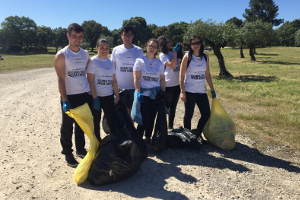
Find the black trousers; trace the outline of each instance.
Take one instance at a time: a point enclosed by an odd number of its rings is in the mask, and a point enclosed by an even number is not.
[[[167,108],[168,108],[170,113],[169,118],[169,122],[168,120],[169,125],[168,126],[169,128],[173,128],[173,125],[176,112],[176,107],[179,99],[180,93],[180,86],[178,85],[176,86],[170,87],[166,87],[166,92],[167,92],[171,95],[172,99],[172,101],[170,102],[166,102],[165,104]]]
[[[196,103],[201,113],[201,117],[198,122],[197,128],[200,134],[201,134],[204,126],[208,120],[210,116],[210,108],[208,98],[206,93],[194,93],[186,92],[185,112],[184,117],[184,128],[190,129],[191,131],[191,120],[193,116],[195,105]]]
[[[151,132],[147,132],[146,130],[146,135],[145,133],[146,138],[151,138],[153,127],[154,122],[157,112],[157,104],[155,100],[150,98],[149,96],[144,96],[144,102],[141,103],[141,113],[142,117],[143,125],[138,125],[137,129],[138,133],[142,136],[144,135],[144,131],[152,124],[152,128]]]
[[[98,111],[94,109],[93,104],[93,98],[91,94],[90,97],[90,105],[93,117],[94,117],[94,131],[95,135],[99,142],[101,141],[100,132],[100,124],[102,111],[102,109],[107,120],[110,130],[111,133],[114,133],[114,118],[115,108],[114,99],[114,95],[111,95],[103,97],[99,97],[100,101],[100,110]]]
[[[73,125],[75,122],[75,132],[74,130],[75,138],[75,142],[76,150],[79,152],[83,150],[85,146],[85,142],[84,133],[83,131],[75,121],[75,120],[67,115],[62,109],[63,102],[61,101],[62,120],[60,141],[62,146],[62,154],[67,155],[71,154],[73,152],[72,147],[72,143]],[[75,108],[89,102],[89,94],[87,93],[81,93],[83,94],[67,95],[67,96],[72,108]]]

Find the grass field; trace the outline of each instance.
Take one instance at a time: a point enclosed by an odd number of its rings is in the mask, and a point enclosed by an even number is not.
[[[256,61],[252,62],[248,53],[248,49],[244,50],[245,59],[239,58],[239,49],[222,49],[227,69],[235,78],[218,78],[219,69],[218,62],[212,51],[206,51],[210,56],[210,68],[217,96],[226,99],[226,107],[239,108],[230,114],[237,125],[237,131],[243,133],[248,134],[257,141],[257,148],[265,148],[270,145],[277,144],[283,144],[300,151],[300,51],[300,47],[273,47],[269,48],[257,48]],[[0,54],[5,59],[0,62],[0,73],[3,73],[14,70],[27,70],[36,68],[53,67],[53,61],[55,53],[55,48],[49,48],[48,54],[44,54],[20,56],[16,55]],[[94,51],[91,56],[97,54]]]

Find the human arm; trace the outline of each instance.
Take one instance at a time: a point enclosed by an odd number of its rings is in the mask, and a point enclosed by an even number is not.
[[[133,73],[134,79],[134,83],[135,89],[137,92],[141,92],[140,85],[141,70],[137,71],[134,71]]]
[[[175,52],[173,52],[173,57],[171,61],[169,60],[166,61],[165,64],[167,67],[174,69],[176,68],[177,60],[177,53]],[[165,62],[163,60],[168,58],[165,56],[167,55],[163,55],[162,57],[162,61]]]
[[[213,93],[214,91],[214,87],[213,85],[211,76],[209,66],[209,58],[207,54],[205,55],[207,56],[206,69],[205,74],[206,80],[212,92]],[[215,92],[214,95],[212,94],[214,99],[215,95]]]
[[[160,74],[160,82],[161,90],[164,91],[165,91],[166,85],[165,78],[164,74]]]
[[[96,88],[94,83],[95,75],[96,74],[91,73],[87,73],[87,77],[90,87],[90,91],[93,98],[93,99],[97,98]]]
[[[58,80],[58,86],[61,97],[63,102],[64,102],[68,101],[67,92],[66,93],[65,76],[65,58],[64,54],[61,53],[56,55],[54,61],[55,69],[57,74]]]
[[[114,93],[116,97],[115,99],[116,105],[118,103],[119,99],[119,98],[118,83],[116,78],[116,74],[114,72],[113,77],[112,84]]]
[[[182,101],[185,102],[186,102],[186,98],[185,89],[184,81],[187,68],[187,56],[186,54],[183,58],[183,59],[181,63],[179,78],[179,81],[181,92],[180,96]]]

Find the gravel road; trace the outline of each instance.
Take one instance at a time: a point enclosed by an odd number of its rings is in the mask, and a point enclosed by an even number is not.
[[[143,162],[140,171],[130,178],[121,182],[99,187],[92,186],[87,182],[77,187],[73,179],[74,168],[68,167],[64,161],[59,140],[60,134],[61,114],[56,74],[53,68],[23,71],[0,74],[0,129],[1,141],[0,176],[2,184],[0,186],[0,199],[133,199],[137,198],[154,199],[254,199],[300,199],[300,152],[294,151],[287,146],[276,146],[267,148],[263,153],[254,148],[255,141],[251,140],[246,133],[238,133],[236,139],[236,147],[228,152],[220,150],[209,144],[203,146],[200,150],[188,149],[169,149],[159,155],[150,151],[148,159]],[[175,126],[181,126],[184,108],[181,101],[178,107]],[[227,101],[218,96],[221,103]],[[230,112],[234,112],[233,108],[226,108]],[[198,119],[193,119],[194,126]],[[85,147],[89,148],[89,141]],[[200,115],[196,112],[195,117]]]

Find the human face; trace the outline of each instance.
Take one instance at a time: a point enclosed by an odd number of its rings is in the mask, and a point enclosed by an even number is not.
[[[80,46],[82,42],[84,37],[83,32],[77,33],[75,31],[71,31],[71,35],[70,36],[68,32],[67,35],[67,36],[69,40],[69,44],[75,47],[79,47]]]
[[[98,53],[98,57],[102,59],[105,59],[109,53],[109,51],[110,49],[108,44],[104,42],[103,42],[97,47],[96,48]]]
[[[171,40],[170,42],[169,38],[166,39],[166,44],[169,50],[170,48],[171,50],[171,44],[172,46]]]
[[[152,41],[146,46],[147,54],[147,55],[152,56],[150,57],[154,56],[157,51],[158,45],[156,42]]]
[[[123,41],[123,43],[126,47],[127,46],[131,47],[132,45],[132,41],[134,37],[134,35],[133,35],[131,30],[130,29],[127,33],[124,31],[122,32],[121,37]]]
[[[195,39],[191,41],[191,47],[194,52],[198,52],[200,50],[201,44],[200,40],[197,38],[195,38]]]

